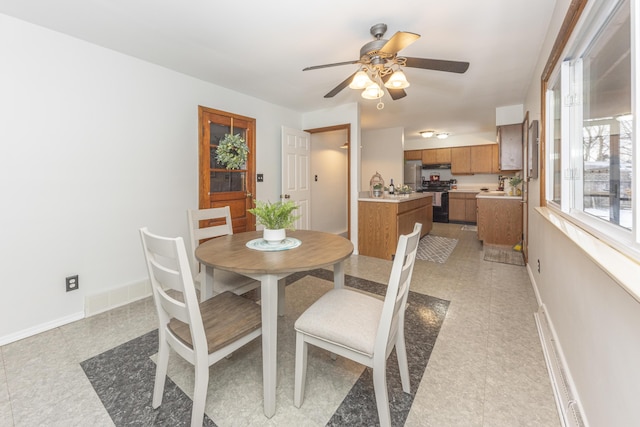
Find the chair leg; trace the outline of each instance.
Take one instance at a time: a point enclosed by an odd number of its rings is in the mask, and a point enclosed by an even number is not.
[[[208,387],[209,377],[209,367],[206,358],[203,360],[199,360],[196,357],[195,366],[195,382],[193,398],[193,402],[191,422],[191,427],[201,427],[203,423],[204,412]]]
[[[373,378],[375,395],[378,414],[381,427],[391,427],[391,422],[389,404],[387,391],[386,374],[386,360],[382,360],[382,362],[374,362],[373,373]]]
[[[294,405],[298,408],[300,408],[304,399],[307,365],[307,361],[308,343],[306,342],[302,333],[298,332],[296,334],[296,345],[295,368],[294,391]]]
[[[404,335],[402,326],[401,328],[400,326],[397,336],[395,347],[399,368],[400,376],[401,378],[402,388],[405,393],[410,393],[410,381],[406,349]]]
[[[161,405],[162,401],[168,365],[169,355],[169,348],[168,344],[161,334],[159,334],[159,348],[157,358],[156,372],[152,402],[152,407],[155,409]]]

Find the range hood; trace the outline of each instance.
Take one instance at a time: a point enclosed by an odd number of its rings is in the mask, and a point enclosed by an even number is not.
[[[425,169],[451,169],[451,164],[449,163],[438,163],[436,164],[423,164],[422,168]]]

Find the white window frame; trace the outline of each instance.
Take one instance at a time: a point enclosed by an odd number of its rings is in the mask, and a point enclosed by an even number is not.
[[[640,22],[640,0],[630,0],[631,16],[631,106],[634,119],[632,127],[633,149],[632,202],[632,226],[630,231],[605,220],[600,219],[583,212],[583,138],[582,77],[583,69],[580,57],[614,10],[622,0],[589,1],[548,80],[549,86],[545,94],[546,122],[546,153],[545,200],[548,207],[630,257],[640,261],[640,159],[639,139],[640,123],[638,119],[640,100],[636,75],[640,37],[638,29]],[[562,104],[561,111],[561,191],[559,204],[553,201],[554,179],[554,125],[554,108],[553,87],[559,78]],[[568,51],[577,52],[571,60],[565,60]]]

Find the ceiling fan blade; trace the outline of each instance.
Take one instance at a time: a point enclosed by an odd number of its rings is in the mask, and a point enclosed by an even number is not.
[[[394,34],[392,38],[387,41],[380,51],[388,54],[396,54],[401,50],[405,48],[417,40],[421,35],[409,32],[405,32],[399,31]]]
[[[356,72],[355,72],[337,86],[324,96],[324,98],[332,98],[350,84],[353,79],[354,75],[355,77]]]
[[[355,60],[351,61],[347,61],[343,62],[335,63],[321,65],[306,67],[301,71],[306,71],[319,69],[337,66],[355,64],[359,62],[359,60]]]
[[[407,94],[404,89],[392,89],[386,88],[389,93],[389,94],[393,100],[397,100],[405,97]]]
[[[469,66],[468,62],[442,60],[419,58],[406,57],[406,67],[410,67],[457,73],[465,73]]]

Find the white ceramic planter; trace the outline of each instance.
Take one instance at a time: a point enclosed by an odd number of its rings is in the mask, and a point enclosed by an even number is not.
[[[274,230],[270,229],[263,229],[263,239],[269,244],[280,244],[286,237],[286,229],[278,229]]]

